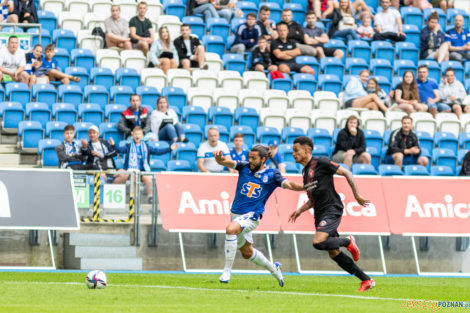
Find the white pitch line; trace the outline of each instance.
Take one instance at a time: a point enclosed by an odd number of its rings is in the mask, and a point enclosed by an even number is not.
[[[108,287],[126,287],[137,288],[141,287],[146,288],[169,289],[191,290],[196,291],[218,291],[227,292],[250,293],[270,294],[281,295],[310,296],[337,297],[370,300],[404,301],[438,302],[438,300],[412,299],[377,297],[353,295],[331,294],[299,292],[288,291],[250,290],[237,289],[215,288],[202,288],[182,286],[151,285],[127,284],[109,284]],[[32,282],[28,281],[24,282],[6,281],[1,281],[1,283],[8,284],[25,284],[64,285],[83,285],[82,283],[74,282]]]

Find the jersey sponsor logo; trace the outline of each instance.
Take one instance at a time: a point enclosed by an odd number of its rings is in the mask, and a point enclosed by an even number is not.
[[[249,182],[244,184],[243,184],[241,189],[240,192],[241,194],[245,195],[250,198],[258,198],[261,194],[262,189],[260,185],[255,183]]]
[[[470,203],[454,203],[452,195],[446,194],[444,198],[445,203],[439,202],[429,203],[427,202],[421,203],[415,195],[408,195],[406,206],[405,214],[405,218],[419,217],[422,218],[453,218],[466,219],[470,218]]]

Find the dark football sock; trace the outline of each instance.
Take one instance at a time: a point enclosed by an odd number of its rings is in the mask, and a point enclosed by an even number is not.
[[[332,258],[342,269],[349,273],[358,277],[361,281],[370,280],[370,277],[361,270],[355,263],[351,258],[342,252],[336,256],[337,257]]]
[[[324,241],[313,245],[315,249],[322,250],[332,250],[337,249],[341,247],[346,247],[350,244],[350,240],[347,238],[331,237],[329,237]]]

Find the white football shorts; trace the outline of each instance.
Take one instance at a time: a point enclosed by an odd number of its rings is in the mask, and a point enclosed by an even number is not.
[[[249,212],[242,215],[233,213],[231,213],[231,221],[236,221],[242,227],[242,232],[237,236],[238,248],[240,248],[244,246],[246,242],[253,244],[252,230],[253,232],[259,224],[259,217],[256,221],[252,219],[254,212]]]

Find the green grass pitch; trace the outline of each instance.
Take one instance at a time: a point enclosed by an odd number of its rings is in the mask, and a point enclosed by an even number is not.
[[[289,275],[285,276],[286,283],[284,288],[279,287],[276,280],[268,275],[233,275],[230,284],[222,284],[218,282],[218,275],[182,274],[141,274],[107,273],[108,285],[104,290],[88,290],[85,284],[86,273],[8,272],[0,272],[0,312],[50,313],[91,312],[180,312],[188,313],[203,312],[281,312],[285,313],[298,312],[320,312],[324,313],[349,312],[391,313],[400,312],[470,312],[470,308],[465,309],[432,307],[432,302],[414,303],[410,300],[457,301],[470,302],[470,278],[374,277],[377,287],[365,293],[354,292],[360,285],[355,277],[339,276],[311,276]]]

